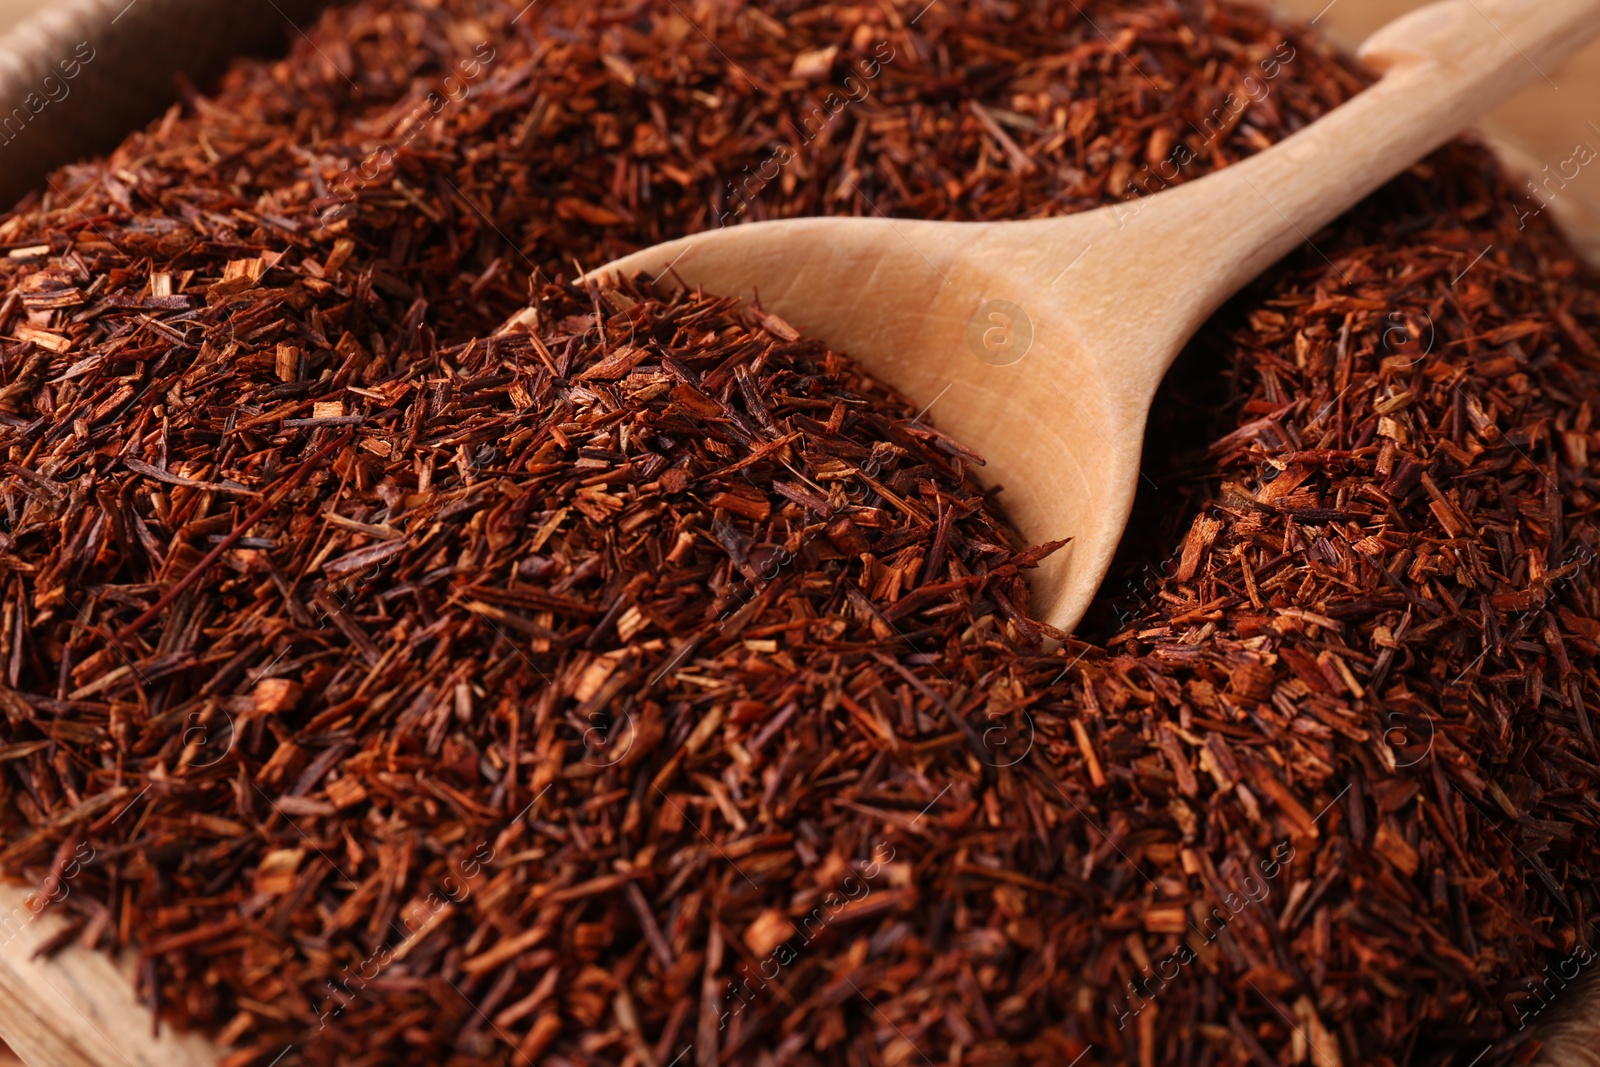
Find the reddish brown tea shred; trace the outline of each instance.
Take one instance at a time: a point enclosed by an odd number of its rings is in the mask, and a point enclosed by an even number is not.
[[[0,652],[6,871],[71,889],[56,906],[89,945],[138,948],[140,991],[167,1020],[215,1034],[232,1063],[883,1064],[1503,1063],[1532,1056],[1534,1027],[1591,941],[1599,603],[1593,583],[1597,287],[1478,149],[1449,147],[1324,233],[1216,316],[1176,370],[1151,420],[1147,487],[1120,562],[1078,639],[1048,651],[1022,576],[1043,550],[1015,545],[971,480],[970,456],[919,421],[917,409],[769,316],[742,321],[716,296],[582,292],[554,279],[657,240],[741,218],[835,213],[990,219],[1078,211],[1200,175],[1277,141],[1360,86],[1326,51],[1242,8],[1199,3],[1047,5],[536,7],[370,0],[328,15],[285,63],[247,65],[103,162],[70,168],[0,225],[4,541]]]

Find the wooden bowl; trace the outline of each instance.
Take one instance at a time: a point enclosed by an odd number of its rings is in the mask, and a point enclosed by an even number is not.
[[[199,81],[215,74],[235,55],[284,42],[287,19],[301,26],[325,0],[273,0],[269,3],[202,0],[57,0],[0,40],[0,100],[24,100],[87,42],[94,58],[80,64],[69,95],[51,106],[49,121],[30,125],[26,135],[6,144],[0,175],[0,201],[7,203],[42,184],[51,168],[109,148],[160,112],[172,99],[175,74]],[[148,1007],[135,1000],[132,953],[117,959],[74,943],[43,961],[32,956],[63,928],[63,919],[49,912],[30,922],[30,890],[0,883],[0,1037],[31,1067],[217,1067],[226,1055],[203,1036],[155,1027]],[[1600,97],[1599,44],[1508,103],[1484,124],[1481,132],[1511,168],[1536,181],[1541,195],[1528,194],[1529,211],[1547,200],[1549,209],[1593,265],[1600,266],[1600,167],[1550,181],[1578,142],[1600,147]],[[1277,12],[1317,26],[1335,43],[1351,49],[1371,31],[1423,0],[1271,0]],[[1536,1063],[1552,1067],[1600,1064],[1600,995],[1592,990],[1570,992],[1540,1036],[1547,1042]],[[0,0],[0,23],[37,8],[38,0]]]

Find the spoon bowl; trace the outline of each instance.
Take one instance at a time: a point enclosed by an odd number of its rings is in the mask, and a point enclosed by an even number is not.
[[[981,478],[1005,488],[1001,499],[1012,522],[1028,540],[1071,539],[1036,572],[1034,613],[1061,630],[1077,625],[1108,568],[1132,507],[1148,408],[1163,375],[1186,341],[1223,301],[1360,199],[1446,141],[1520,86],[1573,53],[1600,29],[1600,0],[1444,0],[1392,22],[1367,41],[1359,56],[1384,76],[1373,86],[1286,140],[1240,163],[1190,182],[1171,184],[1206,146],[1183,146],[1147,183],[1161,189],[1079,215],[1025,221],[964,223],[878,218],[808,218],[736,225],[667,242],[616,260],[589,275],[601,282],[640,275],[758,302],[762,310],[845,353],[928,412],[929,419],[987,459]]]
[[[1098,355],[1088,343],[1071,284],[1096,243],[1116,234],[1115,221],[1104,211],[1031,223],[946,223],[875,218],[786,220],[737,226],[672,242],[612,265],[615,272],[659,274],[665,263],[682,279],[717,292],[758,295],[761,309],[861,360],[869,371],[910,397],[940,429],[986,457],[985,481],[1003,483],[1005,511],[1018,529],[1037,539],[1070,535],[1073,540],[1041,566],[1035,607],[1047,621],[1076,621],[1108,565],[1131,504],[1151,381]]]

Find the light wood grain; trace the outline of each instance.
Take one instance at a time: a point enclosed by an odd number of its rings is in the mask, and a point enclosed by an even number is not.
[[[39,0],[0,0],[0,30],[7,29],[45,7],[50,6],[50,2],[39,2]]]
[[[62,918],[48,907],[32,918],[32,892],[13,885],[0,885],[0,1028],[0,1037],[31,1066],[46,1067],[215,1067],[219,1057],[213,1045],[197,1035],[180,1035],[168,1027],[154,1035],[149,1011],[135,1000],[131,960],[118,963],[106,954],[75,944],[47,960],[32,959],[38,946],[61,929]]]
[[[1600,44],[1591,44],[1563,64],[1549,66],[1520,92],[1493,110],[1478,126],[1479,132],[1507,165],[1524,180],[1546,181],[1546,166],[1557,174],[1580,142],[1600,153]],[[1317,18],[1315,26],[1333,43],[1350,50],[1385,23],[1422,5],[1423,0],[1337,0],[1329,6],[1328,0],[1271,0],[1270,9],[1304,22]],[[1574,178],[1563,177],[1549,208],[1560,226],[1590,263],[1600,269],[1600,164],[1566,170]],[[1538,203],[1527,193],[1520,202],[1531,209]]]

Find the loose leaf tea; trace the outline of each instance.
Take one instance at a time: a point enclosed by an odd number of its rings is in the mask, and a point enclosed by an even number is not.
[[[1533,1053],[1532,1026],[1590,960],[1599,604],[1593,582],[1598,289],[1481,151],[1451,146],[1336,224],[1217,315],[1180,363],[1151,420],[1146,487],[1121,561],[1076,639],[1029,619],[1025,571],[1055,546],[1016,542],[969,453],[924,412],[766,312],[637,280],[606,293],[558,280],[645,243],[747,218],[840,212],[946,218],[1026,217],[1119,202],[1133,226],[1142,197],[1262,149],[1354,92],[1361,82],[1317,45],[1243,8],[1205,4],[672,5],[658,10],[369,0],[327,15],[282,64],[247,64],[102,162],[67,169],[1,224],[5,580],[0,621],[7,870],[56,887],[67,940],[139,952],[138,990],[164,1020],[213,1033],[232,1063],[903,1064],[1503,1063]]]

